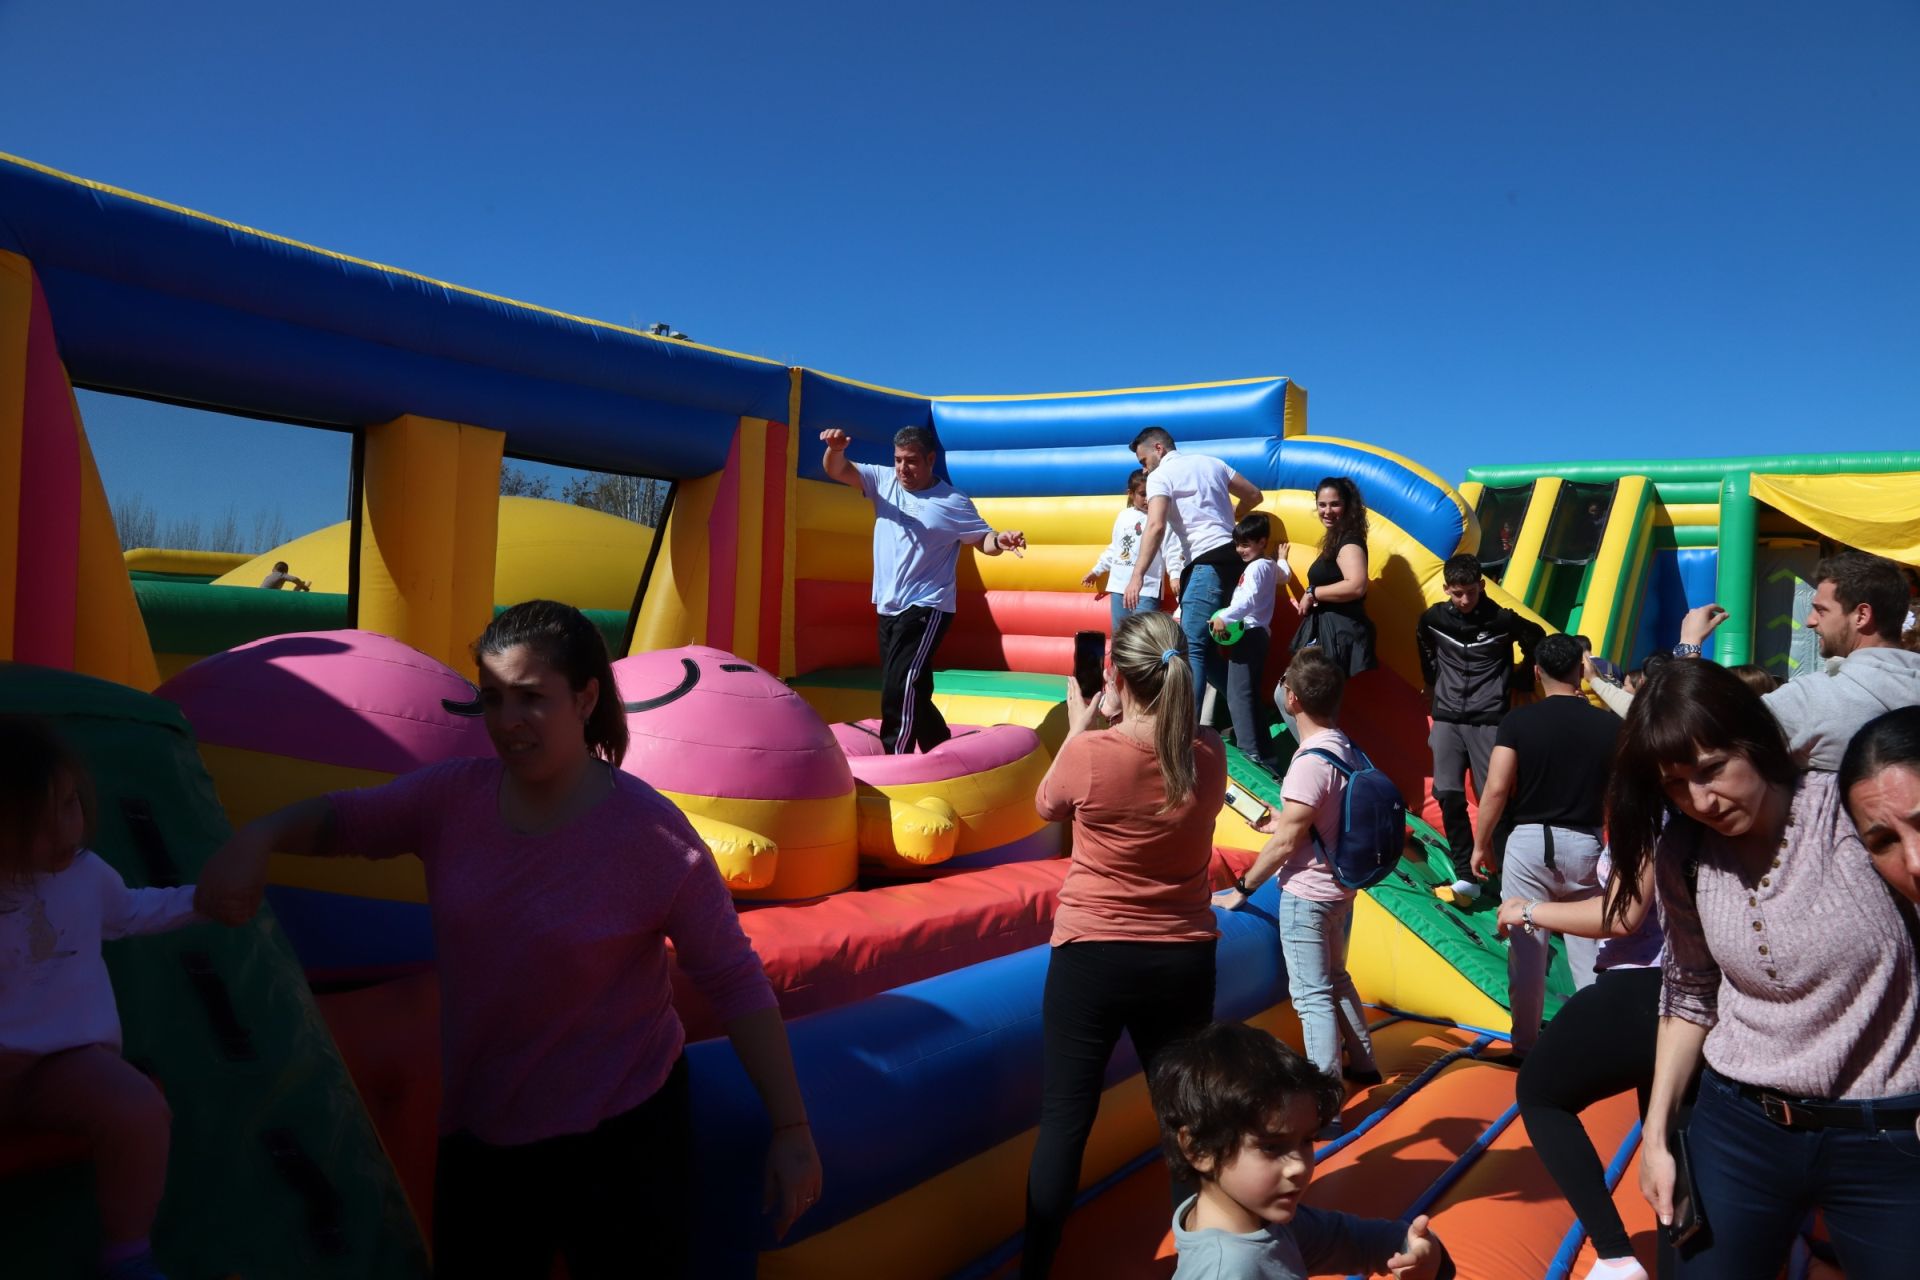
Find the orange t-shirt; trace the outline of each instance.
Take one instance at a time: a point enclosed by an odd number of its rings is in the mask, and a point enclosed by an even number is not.
[[[1200,941],[1218,936],[1210,904],[1209,868],[1215,819],[1223,803],[1227,777],[1223,745],[1215,732],[1203,729],[1195,738],[1195,789],[1179,806],[1160,814],[1166,792],[1153,748],[1116,729],[1084,732],[1066,743],[1036,796],[1036,809],[1049,821],[1073,821],[1071,866],[1062,887],[1051,940],[1053,945],[1076,941]]]

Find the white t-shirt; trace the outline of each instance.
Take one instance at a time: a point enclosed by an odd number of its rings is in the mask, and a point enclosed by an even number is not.
[[[1092,574],[1108,573],[1110,590],[1123,590],[1137,562],[1137,553],[1145,532],[1147,513],[1128,506],[1116,515],[1109,546],[1092,567]],[[1157,598],[1161,592],[1163,569],[1179,574],[1184,566],[1177,540],[1167,536],[1146,571],[1142,584],[1142,597]]]
[[[193,911],[193,886],[130,889],[113,868],[92,851],[83,850],[68,868],[0,888],[0,1050],[42,1055],[96,1044],[118,1049],[123,1041],[114,995],[101,950],[101,941],[166,931],[200,919]]]
[[[1282,799],[1307,805],[1315,809],[1314,828],[1323,844],[1316,844],[1309,834],[1274,875],[1277,886],[1299,898],[1328,902],[1352,899],[1354,891],[1341,886],[1327,866],[1320,848],[1333,849],[1339,838],[1347,779],[1324,758],[1307,754],[1309,749],[1324,749],[1351,765],[1355,759],[1352,744],[1344,733],[1336,729],[1317,732],[1300,742],[1282,782]]]
[[[1248,626],[1270,629],[1279,586],[1291,576],[1290,567],[1271,559],[1261,559],[1249,563],[1242,573],[1229,604],[1220,612],[1223,621],[1241,621]]]
[[[882,616],[895,616],[910,608],[924,606],[952,614],[957,608],[956,572],[960,546],[981,543],[991,528],[980,516],[971,499],[942,480],[919,492],[906,490],[891,467],[855,463],[865,494],[875,507],[872,601]]]
[[[1167,527],[1169,537],[1177,537],[1186,563],[1192,563],[1207,553],[1232,542],[1234,508],[1228,485],[1235,471],[1227,464],[1208,455],[1175,450],[1166,454],[1147,478],[1146,491],[1149,501],[1158,496],[1170,499]]]

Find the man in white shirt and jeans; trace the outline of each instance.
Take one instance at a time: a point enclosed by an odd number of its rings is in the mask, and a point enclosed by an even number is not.
[[[957,606],[956,572],[960,547],[970,544],[989,556],[1024,549],[1027,541],[1019,531],[995,532],[980,516],[971,499],[936,476],[937,443],[931,429],[909,425],[895,433],[893,468],[850,462],[844,454],[851,438],[839,428],[822,431],[824,474],[859,491],[875,506],[873,602],[877,611],[882,678],[881,741],[888,755],[932,750],[952,736],[933,700],[933,655],[950,626]]]
[[[1171,434],[1161,427],[1147,427],[1135,437],[1130,447],[1147,473],[1148,518],[1133,576],[1122,603],[1130,611],[1141,596],[1145,571],[1169,536],[1177,540],[1187,567],[1180,584],[1181,623],[1196,692],[1196,713],[1201,708],[1203,690],[1209,683],[1224,696],[1225,662],[1212,642],[1210,618],[1231,596],[1244,566],[1233,546],[1234,523],[1253,511],[1263,499],[1259,488],[1224,462],[1204,454],[1179,452]]]

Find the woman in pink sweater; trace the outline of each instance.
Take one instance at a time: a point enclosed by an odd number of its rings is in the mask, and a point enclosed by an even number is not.
[[[1887,891],[1843,806],[1834,774],[1799,772],[1768,705],[1733,673],[1702,659],[1673,661],[1652,674],[1625,721],[1607,807],[1619,901],[1637,898],[1648,859],[1653,863],[1667,940],[1653,1081],[1643,1129],[1641,1184],[1657,1215],[1680,1235],[1680,1280],[1741,1280],[1776,1274],[1807,1211],[1819,1208],[1850,1280],[1913,1275],[1913,1208],[1920,1200],[1920,995],[1912,907]],[[1699,1075],[1698,1099],[1683,1134],[1673,1127],[1683,1091]],[[1705,1223],[1687,1240],[1690,1215]]]
[[[778,1007],[714,863],[684,817],[646,783],[618,769],[628,734],[605,646],[592,624],[571,606],[535,600],[504,611],[475,643],[483,714],[497,757],[448,761],[370,788],[299,802],[244,827],[208,862],[200,881],[200,909],[223,920],[249,915],[265,889],[268,852],[382,858],[415,851],[424,862],[442,991],[443,1097],[433,1223],[437,1276],[542,1277],[562,1253],[575,1280],[618,1274],[683,1275],[690,1267],[693,1141],[683,1030],[671,1004],[666,942],[713,1003],[771,1118],[767,1181],[779,1233],[818,1198],[822,1177]]]

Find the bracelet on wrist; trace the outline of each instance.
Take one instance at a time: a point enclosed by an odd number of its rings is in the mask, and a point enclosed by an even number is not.
[[[1250,897],[1255,889],[1247,884],[1243,874],[1236,877],[1233,887],[1245,897]]]
[[[1683,642],[1675,645],[1672,651],[1672,656],[1676,658],[1698,658],[1703,657],[1703,645]]]

